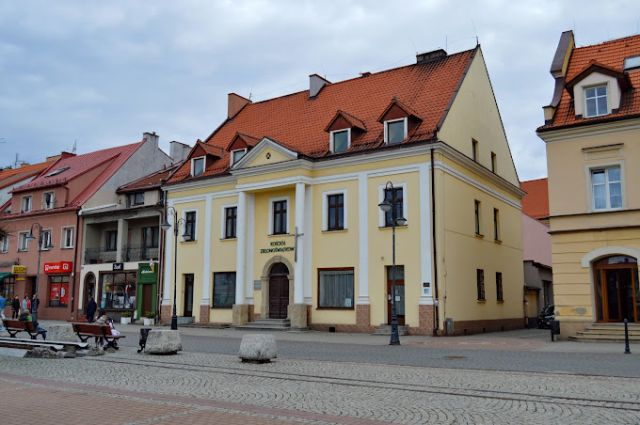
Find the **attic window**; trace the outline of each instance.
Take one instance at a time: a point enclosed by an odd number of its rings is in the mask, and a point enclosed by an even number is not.
[[[624,70],[626,71],[631,69],[640,68],[640,56],[633,56],[635,57],[631,57],[625,58],[624,65]]]
[[[194,158],[191,161],[191,174],[194,178],[195,177],[202,175],[204,171],[205,167],[205,158],[203,155],[202,157]]]
[[[594,117],[608,114],[607,91],[607,84],[584,88],[585,100],[585,107],[586,117]]]
[[[45,177],[52,177],[60,174],[69,169],[69,167],[64,167],[56,169],[45,175]]]
[[[351,131],[349,128],[344,130],[332,131],[330,133],[331,141],[330,139],[331,147],[331,151],[334,153],[339,153],[344,152],[350,147]]]
[[[400,118],[402,119],[385,121],[384,124],[384,129],[385,143],[390,144],[398,144],[405,140],[407,133],[407,124],[408,126],[407,118]]]
[[[246,155],[247,151],[246,147],[245,149],[233,150],[231,153],[231,166],[235,165],[241,159]]]

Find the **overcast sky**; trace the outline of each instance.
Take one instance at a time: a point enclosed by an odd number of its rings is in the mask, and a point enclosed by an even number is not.
[[[542,108],[551,98],[553,81],[548,71],[561,32],[573,28],[578,46],[639,33],[640,1],[483,1],[473,2],[431,1],[155,1],[22,1],[0,0],[0,166],[11,165],[17,152],[21,161],[37,162],[77,144],[77,153],[138,141],[144,131],[157,131],[165,150],[172,139],[190,144],[209,135],[225,118],[228,91],[261,100],[308,88],[308,75],[317,72],[333,82],[350,78],[363,71],[377,71],[415,62],[415,53],[444,48],[450,53],[473,48],[479,37],[521,181],[547,175],[544,145],[534,131],[543,122]]]

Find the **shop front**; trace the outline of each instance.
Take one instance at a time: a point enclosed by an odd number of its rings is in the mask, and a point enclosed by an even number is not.
[[[136,310],[137,294],[137,270],[125,270],[120,266],[124,263],[114,263],[111,272],[99,272],[98,299],[98,307],[106,312],[111,317],[115,320],[120,320],[121,317],[131,317],[133,320],[139,317]]]
[[[38,317],[56,319],[66,319],[71,300],[71,287],[73,267],[73,262],[67,261],[60,261],[56,262],[46,262],[43,266],[43,270],[46,280],[40,280],[38,283],[40,303],[39,311],[43,314]],[[35,285],[33,285],[33,292],[35,292]]]
[[[139,263],[138,268],[138,285],[137,298],[138,302],[136,307],[137,311],[137,317],[142,317],[155,318],[157,315],[157,277],[158,263],[152,262],[148,263]]]

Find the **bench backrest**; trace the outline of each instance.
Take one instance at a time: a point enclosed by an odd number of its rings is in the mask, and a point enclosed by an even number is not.
[[[73,328],[74,332],[78,333],[95,335],[99,336],[106,335],[111,335],[111,329],[109,325],[100,325],[80,323],[73,323]]]
[[[12,320],[7,319],[3,320],[4,325],[6,328],[17,329],[23,329],[29,331],[34,331],[35,329],[33,325],[33,322],[22,321],[18,320]]]

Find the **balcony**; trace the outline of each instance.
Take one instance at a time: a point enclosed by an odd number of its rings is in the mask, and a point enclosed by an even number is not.
[[[159,247],[152,248],[139,245],[131,245],[124,248],[123,253],[123,261],[128,262],[159,260]]]
[[[116,262],[117,255],[117,251],[107,251],[103,248],[86,248],[85,251],[85,264],[89,264],[110,263]]]

